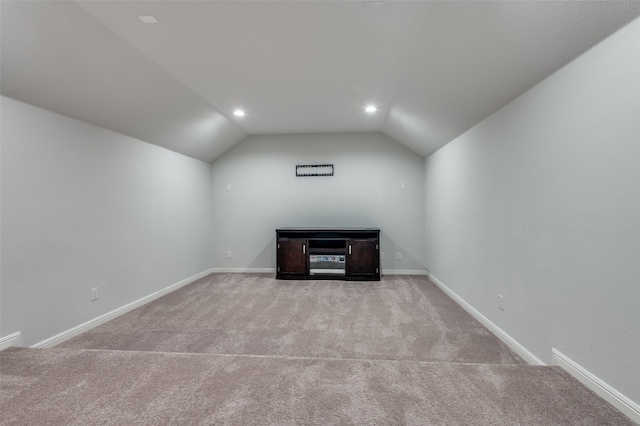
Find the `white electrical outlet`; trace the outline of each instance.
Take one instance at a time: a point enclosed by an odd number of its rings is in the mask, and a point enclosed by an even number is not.
[[[504,311],[504,299],[503,295],[499,294],[498,297],[498,306],[500,310]]]
[[[397,260],[402,260],[402,254],[401,252],[397,252],[396,257]]]
[[[227,253],[227,259],[231,259],[232,257],[232,253],[233,252],[229,251]]]
[[[384,252],[380,252],[380,259],[383,260],[384,260]]]
[[[94,301],[98,299],[98,288],[96,287],[91,289],[91,301]]]
[[[406,189],[406,185],[404,181],[401,181],[400,184],[400,188],[402,189]]]
[[[231,189],[231,184],[227,184],[226,186],[226,190],[229,191],[231,191],[232,187]]]

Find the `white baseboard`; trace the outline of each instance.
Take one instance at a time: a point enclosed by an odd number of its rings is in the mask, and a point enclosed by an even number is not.
[[[14,333],[0,338],[0,350],[2,350],[12,346],[20,346],[21,344],[21,334],[20,332],[16,332]]]
[[[552,349],[552,364],[560,367],[624,414],[631,418],[636,423],[640,424],[640,406],[564,355],[555,349]],[[531,365],[545,365],[542,361],[530,352],[523,346],[498,327],[435,277],[431,274],[427,272],[428,277],[432,281],[441,289],[475,318],[480,322]]]
[[[213,268],[211,272],[216,273],[276,273],[276,268]],[[427,274],[425,270],[409,270],[383,269],[383,275],[419,275],[423,276]]]
[[[130,311],[154,300],[208,275],[212,273],[213,269],[210,269],[183,280],[128,304],[104,314],[84,323],[56,335],[42,341],[31,346],[31,348],[51,348],[69,339],[87,331],[95,327]]]
[[[424,276],[428,273],[424,270],[410,270],[388,269],[383,269],[382,271],[382,275],[417,275]]]
[[[211,273],[271,273],[276,274],[276,268],[213,268]]]
[[[552,350],[552,364],[560,367],[595,393],[637,423],[640,424],[640,405],[634,402],[616,390],[575,362],[554,348]]]
[[[468,303],[431,274],[427,273],[428,278],[433,282],[448,295],[469,313],[491,331],[495,335],[531,365],[545,365],[544,363],[518,342],[501,329],[491,321],[474,308]]]

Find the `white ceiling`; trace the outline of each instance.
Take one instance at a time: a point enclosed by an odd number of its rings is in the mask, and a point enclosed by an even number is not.
[[[5,1],[1,2],[1,94],[211,162],[250,134],[319,133],[381,131],[423,156],[429,155],[622,26],[640,16],[640,1],[384,1],[382,9],[366,9],[364,1]],[[161,22],[143,25],[138,15],[153,15]],[[375,104],[380,110],[373,114],[364,113],[366,104]],[[245,108],[247,115],[238,119],[232,113],[237,108]]]

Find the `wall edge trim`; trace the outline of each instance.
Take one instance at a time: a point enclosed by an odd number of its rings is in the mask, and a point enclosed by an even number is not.
[[[276,268],[213,268],[211,273],[276,273]],[[425,270],[412,270],[390,269],[386,269],[382,271],[383,275],[419,275],[423,276],[428,274]]]
[[[501,329],[462,298],[445,285],[432,274],[428,272],[427,274],[428,278],[438,286],[442,290],[464,309],[487,328],[502,341],[519,355],[527,362],[531,365],[536,365],[545,366],[544,362],[542,361],[534,355],[516,340]]]
[[[425,270],[414,270],[392,269],[383,269],[382,271],[382,275],[418,275],[423,276],[427,275],[427,271]]]
[[[578,364],[556,349],[552,347],[552,365],[558,366],[570,375],[635,422],[640,424],[640,405],[636,403]]]
[[[30,346],[32,348],[50,348],[55,346],[110,320],[115,318],[152,301],[162,296],[178,289],[199,279],[211,274],[213,270],[209,269],[180,281],[148,295],[101,315],[97,317]]]
[[[211,273],[272,273],[276,273],[276,268],[213,268]]]
[[[21,332],[19,331],[0,338],[0,350],[3,350],[10,347],[15,346],[20,346],[21,344]]]

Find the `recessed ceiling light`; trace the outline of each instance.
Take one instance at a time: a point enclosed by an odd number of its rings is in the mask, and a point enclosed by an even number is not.
[[[371,105],[370,105],[366,107],[365,111],[369,113],[372,113],[377,111],[377,108],[375,106]]]
[[[144,23],[147,24],[153,23],[157,23],[159,22],[157,18],[155,16],[149,15],[144,15],[142,16],[138,16],[139,20]]]
[[[238,117],[240,117],[245,116],[245,112],[243,110],[237,109],[239,110],[235,110],[233,114]]]

